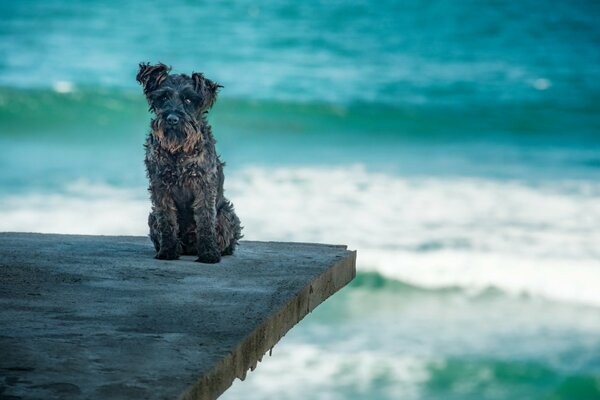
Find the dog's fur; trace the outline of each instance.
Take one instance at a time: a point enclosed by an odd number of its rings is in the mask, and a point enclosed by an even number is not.
[[[222,255],[232,255],[241,235],[241,227],[232,205],[223,195],[223,185],[224,181],[223,166],[215,149],[215,141],[205,115],[216,101],[217,91],[221,86],[207,79],[201,73],[194,73],[190,76],[183,74],[169,74],[171,68],[163,64],[152,65],[141,62],[136,79],[142,86],[150,107],[155,116],[151,123],[151,131],[146,141],[145,165],[150,183],[149,188],[152,204],[152,210],[149,216],[150,237],[156,249],[156,259],[176,259],[181,255],[197,255],[200,262],[218,263]]]

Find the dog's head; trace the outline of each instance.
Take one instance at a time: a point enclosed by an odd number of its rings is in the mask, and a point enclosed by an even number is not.
[[[203,140],[202,129],[204,121],[204,114],[212,107],[216,100],[218,90],[221,86],[204,77],[201,73],[194,73],[190,76],[183,74],[169,74],[171,68],[161,63],[152,65],[145,63],[140,63],[136,79],[142,85],[151,110],[156,117],[152,122],[152,133],[163,147],[172,153],[182,150],[188,152],[195,146],[197,142]]]

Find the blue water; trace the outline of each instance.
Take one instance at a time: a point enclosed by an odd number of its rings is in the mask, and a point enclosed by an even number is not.
[[[209,117],[226,167],[226,189],[244,223],[246,239],[345,243],[358,251],[358,277],[352,285],[323,304],[290,333],[244,382],[236,382],[223,398],[426,399],[600,399],[600,105],[600,3],[589,1],[333,1],[216,2],[199,6],[190,1],[23,1],[0,4],[0,230],[145,235],[148,208],[142,146],[150,117],[135,75],[139,61],[166,62],[178,72],[200,71],[225,86]]]

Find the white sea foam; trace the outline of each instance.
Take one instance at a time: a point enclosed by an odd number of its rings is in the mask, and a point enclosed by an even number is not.
[[[8,196],[0,198],[0,231],[85,234],[100,234],[143,235],[147,233],[147,217],[150,207],[148,200],[144,197],[146,189],[135,190],[119,188],[110,185],[79,180],[66,185],[60,193],[34,193],[26,195]]]
[[[549,89],[552,85],[551,81],[547,79],[543,78],[540,78],[533,80],[531,84],[534,88],[541,91]]]
[[[69,93],[73,91],[74,91],[75,86],[72,82],[64,81],[57,81],[53,84],[53,88],[55,92],[60,93]]]
[[[306,399],[305,388],[310,387],[313,392],[319,393],[318,399],[334,400],[347,398],[346,391],[367,396],[375,390],[384,398],[397,399],[419,399],[420,385],[429,378],[424,359],[397,355],[391,358],[389,353],[382,353],[364,350],[343,352],[336,352],[319,347],[302,343],[283,343],[277,347],[275,356],[260,364],[260,374],[249,374],[243,385],[238,381],[223,395],[223,399],[262,399],[266,398],[281,399]]]
[[[226,185],[228,196],[233,200],[244,226],[245,239],[305,241],[344,243],[359,251],[359,269],[378,271],[386,277],[429,288],[456,286],[476,291],[492,286],[509,293],[541,296],[557,300],[600,306],[600,189],[600,183],[588,181],[558,182],[535,186],[520,182],[491,180],[478,178],[406,177],[370,172],[359,165],[343,168],[280,168],[250,167],[228,176]],[[0,230],[101,234],[147,234],[146,217],[150,205],[144,187],[123,189],[79,180],[67,186],[61,194],[33,194],[0,198]]]

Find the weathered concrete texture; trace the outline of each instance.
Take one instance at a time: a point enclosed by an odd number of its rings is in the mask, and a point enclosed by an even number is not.
[[[213,399],[227,389],[236,377],[243,377],[288,330],[315,307],[350,281],[355,275],[355,252],[347,251],[344,246],[286,243],[242,242],[236,254],[215,265],[198,264],[190,256],[178,261],[155,261],[149,239],[142,237],[113,237],[0,233],[0,399],[131,399]]]

